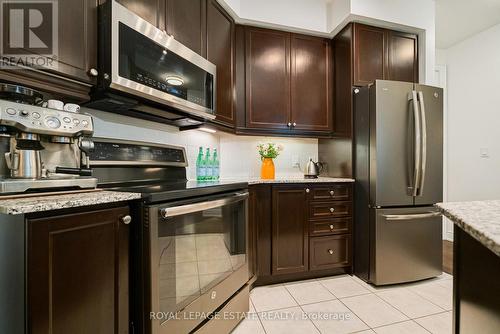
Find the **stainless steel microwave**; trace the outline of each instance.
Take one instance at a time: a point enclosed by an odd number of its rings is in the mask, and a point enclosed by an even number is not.
[[[215,118],[216,74],[216,66],[176,40],[172,37],[113,0],[105,2],[99,9],[99,62],[98,85],[90,106],[115,111],[126,109],[159,117],[176,119],[180,115],[188,115],[202,121]]]

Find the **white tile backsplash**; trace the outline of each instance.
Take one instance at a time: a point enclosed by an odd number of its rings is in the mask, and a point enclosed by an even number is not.
[[[220,158],[220,168],[221,178],[259,177],[261,164],[257,148],[257,144],[270,142],[283,145],[284,149],[279,157],[275,159],[276,177],[299,177],[304,175],[299,168],[291,166],[296,158],[303,169],[310,158],[317,162],[318,154],[318,139],[245,136],[238,136],[219,132],[214,134],[196,130],[180,131],[175,127],[168,125],[101,111],[83,108],[82,111],[88,112],[94,116],[95,137],[102,137],[182,146],[186,148],[189,166],[187,170],[187,179],[196,179],[195,165],[199,147],[217,148]]]

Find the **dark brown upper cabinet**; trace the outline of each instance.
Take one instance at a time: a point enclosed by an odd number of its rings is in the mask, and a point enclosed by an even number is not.
[[[324,133],[331,133],[332,119],[331,107],[332,103],[332,85],[331,48],[330,41],[326,39],[252,27],[245,27],[245,96],[240,98],[245,98],[245,112],[238,111],[238,115],[246,119],[243,125],[248,133],[260,133],[284,135]],[[239,90],[237,81],[237,95]],[[239,127],[243,123],[238,122]]]
[[[389,30],[357,23],[350,23],[338,34],[333,38],[334,58],[335,65],[334,72],[335,87],[333,132],[336,137],[350,137],[352,132],[352,110],[353,106],[352,91],[355,86],[361,86],[369,84],[378,79],[392,80],[412,82],[418,82],[418,35]]]
[[[294,130],[331,131],[332,119],[331,104],[332,106],[332,89],[331,45],[329,40],[322,38],[293,34],[291,38],[291,120]]]
[[[166,3],[166,32],[171,35],[178,41],[204,57],[206,56],[206,31],[207,27],[206,23],[207,15],[207,0],[164,0]]]
[[[418,82],[418,50],[417,35],[393,31],[388,31],[387,35],[388,43],[388,69],[387,78],[391,80],[413,82]]]
[[[216,85],[216,121],[229,126],[234,126],[235,121],[234,104],[234,95],[233,91],[234,83],[234,54],[235,26],[234,21],[221,7],[216,0],[208,0],[207,5],[207,59],[217,66]]]
[[[307,213],[305,204],[307,200],[305,186],[287,186],[279,187],[275,186],[272,191],[272,199],[273,203],[272,212],[272,275],[298,273],[308,271],[309,248],[308,241],[308,230]]]
[[[246,127],[253,128],[287,129],[290,121],[290,33],[247,27],[246,32],[246,111]]]
[[[129,226],[121,220],[130,213],[128,207],[120,207],[44,218],[28,219],[28,259],[27,264],[28,276],[27,295],[28,305],[29,333],[36,334],[67,333],[92,333],[101,334],[129,332]]]
[[[386,30],[378,28],[359,24],[355,24],[354,47],[354,85],[362,86],[370,83],[377,79],[382,79],[386,77],[387,61],[387,53]]]

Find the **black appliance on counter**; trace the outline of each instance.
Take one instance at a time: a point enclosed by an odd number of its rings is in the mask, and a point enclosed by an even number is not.
[[[205,182],[187,181],[186,174],[187,161],[185,148],[179,147],[138,142],[94,139],[95,149],[90,155],[90,163],[101,187],[110,190],[142,193],[142,199],[133,211],[133,222],[131,232],[132,258],[132,292],[131,296],[132,318],[135,333],[159,334],[166,333],[187,333],[207,326],[222,333],[227,329],[219,328],[219,324],[202,316],[193,318],[191,312],[201,312],[207,316],[222,308],[226,311],[247,312],[248,308],[249,277],[247,232],[248,192],[246,183]]]
[[[95,73],[98,77],[98,84],[92,95],[92,101],[87,104],[88,107],[169,123],[181,127],[193,127],[215,118],[216,76],[216,66],[153,25],[127,9],[114,0],[104,2],[99,8],[99,67]]]

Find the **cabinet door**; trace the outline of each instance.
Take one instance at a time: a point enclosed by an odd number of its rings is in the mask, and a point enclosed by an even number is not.
[[[273,199],[272,236],[272,275],[304,272],[308,270],[308,226],[306,212],[307,203],[306,200],[306,193],[304,187],[273,187],[273,191],[272,195]]]
[[[30,334],[81,333],[106,334],[113,333],[128,333],[129,323],[129,282],[128,277],[129,227],[119,220],[129,214],[128,207],[122,207],[75,214],[28,220],[28,314]]]
[[[353,57],[353,24],[349,24],[333,39],[334,57],[334,75],[335,79],[334,98],[335,107],[334,108],[334,135],[340,137],[348,137],[351,135],[352,121],[352,110],[353,106],[352,101],[353,70],[352,71]]]
[[[388,79],[391,80],[413,82],[418,82],[418,49],[417,36],[413,34],[410,34],[393,31],[388,31]]]
[[[354,85],[362,86],[370,83],[378,79],[382,79],[386,78],[387,57],[387,31],[384,29],[359,24],[355,24],[354,35]]]
[[[302,130],[331,131],[332,117],[331,107],[332,89],[331,48],[330,41],[326,39],[300,35],[292,35],[291,41],[291,120],[294,130]]]
[[[206,56],[206,0],[166,0],[166,21],[167,33],[174,36],[173,37],[178,41],[202,56]]]
[[[235,119],[234,114],[233,82],[234,74],[234,21],[220,6],[216,0],[208,0],[207,7],[207,59],[217,66],[217,74],[216,78],[217,84],[216,90],[217,94],[216,101],[216,120],[228,125],[234,126]]]
[[[290,120],[290,33],[256,28],[246,28],[246,127],[253,128],[284,129],[288,128],[287,124]]]
[[[165,0],[118,0],[116,1],[145,20],[154,25],[160,29],[165,29],[164,22]]]

